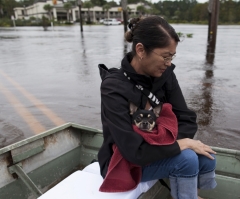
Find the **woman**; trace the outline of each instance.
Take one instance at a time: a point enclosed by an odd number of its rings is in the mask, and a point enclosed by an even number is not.
[[[188,109],[174,72],[175,65],[171,63],[176,53],[176,48],[179,41],[179,38],[174,29],[162,18],[156,16],[152,16],[142,19],[132,19],[129,25],[130,30],[126,33],[125,37],[128,42],[133,42],[132,47],[132,51],[125,56],[122,61],[120,70],[100,67],[101,76],[103,80],[101,87],[101,113],[103,128],[104,141],[98,155],[98,158],[101,170],[101,175],[105,178],[112,153],[112,145],[116,144],[123,157],[130,162],[142,166],[142,176],[141,181],[147,181],[155,179],[170,178],[171,195],[175,199],[194,199],[198,198],[197,189],[212,189],[216,187],[215,176],[215,169],[216,163],[214,156],[215,152],[208,146],[197,140],[192,140],[197,130],[196,118],[196,114],[192,111]],[[178,135],[177,139],[173,144],[164,146],[156,146],[148,144],[142,137],[133,131],[129,111],[129,103],[130,101],[142,109],[150,109],[156,105],[151,99],[137,88],[139,85],[148,90],[155,95],[157,99],[164,103],[170,103],[177,118],[178,122]]]

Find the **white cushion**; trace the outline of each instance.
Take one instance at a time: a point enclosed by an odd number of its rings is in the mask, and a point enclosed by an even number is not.
[[[111,193],[100,192],[98,191],[103,181],[103,180],[100,174],[99,164],[96,162],[91,164],[81,171],[77,171],[75,172],[59,183],[54,187],[38,198],[41,199],[51,199],[55,198],[60,199],[113,199],[135,199],[139,197],[141,193],[145,192],[153,186],[158,180],[149,181],[147,182],[143,182],[138,185],[136,189],[129,191],[125,192]]]
[[[82,171],[91,173],[95,174],[100,175],[100,167],[98,162],[93,162],[95,163],[90,164],[83,169]]]

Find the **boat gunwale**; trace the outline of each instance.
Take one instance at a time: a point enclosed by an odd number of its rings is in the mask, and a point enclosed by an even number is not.
[[[211,146],[212,149],[217,152],[222,153],[228,154],[231,155],[235,155],[240,156],[240,150],[230,149],[217,147]]]
[[[53,134],[57,132],[68,128],[71,127],[81,130],[85,130],[98,134],[102,134],[102,130],[94,128],[87,126],[69,122],[59,126],[53,128],[43,132],[37,135],[32,136],[23,140],[17,142],[7,146],[0,149],[0,155],[7,152],[32,142],[45,137]],[[231,155],[235,155],[240,156],[240,150],[230,149],[217,147],[211,146],[212,149],[217,152]]]
[[[19,141],[10,145],[4,147],[0,149],[0,155],[1,155],[14,149],[30,143],[35,141],[41,138],[43,138],[47,136],[51,135],[59,131],[65,130],[66,129],[70,127],[72,127],[81,130],[85,130],[89,131],[93,133],[98,133],[102,134],[102,130],[101,130],[94,128],[83,125],[81,125],[69,122],[59,126],[55,127],[43,132],[36,135],[34,135],[25,139]]]

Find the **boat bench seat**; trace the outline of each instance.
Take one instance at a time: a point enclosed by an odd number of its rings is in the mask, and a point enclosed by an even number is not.
[[[51,199],[55,198],[60,199],[113,199],[136,199],[143,193],[149,190],[157,181],[157,180],[139,183],[136,189],[130,191],[124,192],[113,193],[109,193],[99,192],[99,188],[103,181],[102,176],[101,178],[99,164],[100,163],[96,162],[91,164],[86,167],[81,171],[77,171],[72,174],[42,195],[38,199]]]

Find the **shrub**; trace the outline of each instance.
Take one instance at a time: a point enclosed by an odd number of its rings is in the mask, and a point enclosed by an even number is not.
[[[190,34],[186,34],[186,35],[188,38],[192,38],[193,36],[193,34],[189,33]]]
[[[5,18],[0,18],[0,27],[9,27],[13,26],[13,21],[11,19]]]

